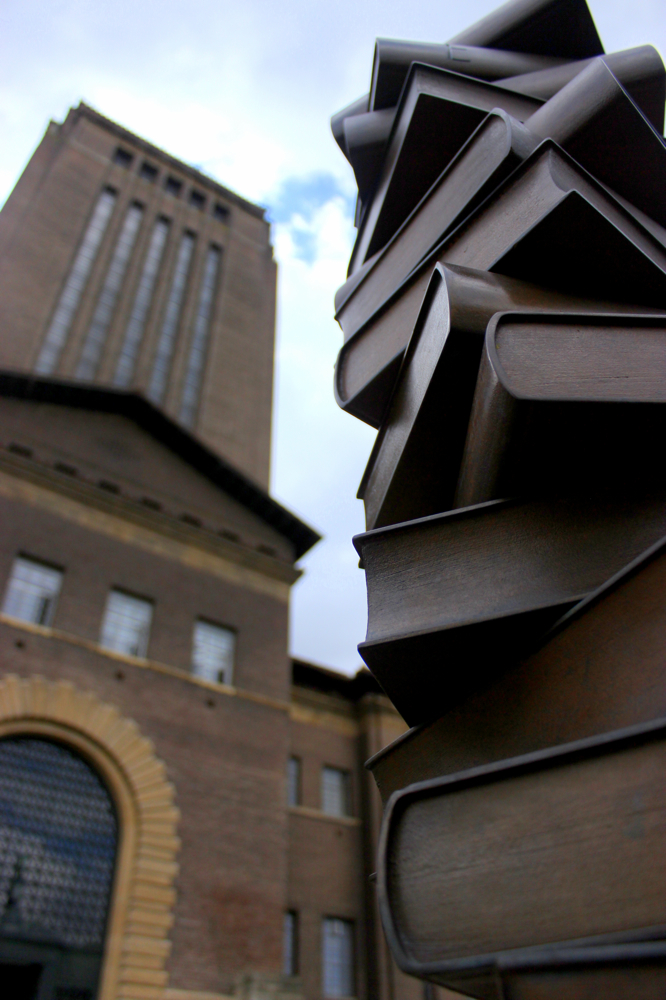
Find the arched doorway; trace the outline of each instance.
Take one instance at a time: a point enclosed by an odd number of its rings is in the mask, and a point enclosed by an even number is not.
[[[118,825],[112,797],[95,769],[74,750],[55,741],[27,735],[0,739],[0,978],[14,1000],[93,1000],[97,993],[118,843]]]
[[[179,846],[177,831],[179,813],[174,802],[174,789],[151,741],[142,734],[135,722],[121,715],[117,708],[65,681],[51,682],[39,676],[24,678],[8,675],[0,679],[0,739],[17,738],[39,740],[66,748],[88,764],[110,794],[117,818],[117,851],[100,978],[95,1000],[118,1000],[125,996],[161,999],[169,981],[165,966],[170,950],[169,932],[172,924],[175,895],[173,884],[178,869],[176,857]],[[57,1000],[81,1000],[81,994],[61,993]],[[30,987],[30,970],[22,970],[26,990]]]

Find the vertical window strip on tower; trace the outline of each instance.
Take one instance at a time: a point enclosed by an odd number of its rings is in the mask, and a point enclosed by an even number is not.
[[[161,329],[148,390],[148,397],[155,403],[160,404],[165,393],[178,326],[195,240],[195,235],[186,231],[181,239],[164,318]]]
[[[65,343],[76,311],[117,199],[117,194],[112,188],[105,188],[100,195],[80,245],[51,321],[34,370],[39,374],[51,374],[55,369]]]
[[[207,253],[197,309],[193,335],[188,358],[183,387],[179,419],[186,427],[193,427],[195,420],[210,328],[210,321],[221,254],[219,247],[211,245]]]
[[[156,222],[153,230],[126,330],[113,381],[116,386],[126,388],[131,384],[149,310],[170,226],[168,218],[160,217]]]
[[[81,356],[76,371],[76,378],[93,379],[96,373],[105,343],[108,330],[125,274],[138,233],[143,215],[143,206],[138,203],[132,203],[129,208],[124,220],[85,340]]]

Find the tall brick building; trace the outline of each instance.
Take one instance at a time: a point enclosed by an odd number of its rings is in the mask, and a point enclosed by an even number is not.
[[[401,976],[389,960],[378,921],[371,876],[379,815],[377,795],[361,764],[405,727],[366,671],[352,679],[288,658],[288,602],[298,560],[318,535],[268,495],[276,271],[264,211],[80,104],[61,125],[52,123],[0,215],[0,911],[0,978],[15,1000],[196,1000],[348,997],[407,1000],[424,996],[421,984]]]
[[[61,124],[52,122],[2,211],[0,230],[0,362],[6,367],[139,391],[260,485],[268,488],[272,394],[276,269],[263,210],[109,121],[85,105],[78,105]]]

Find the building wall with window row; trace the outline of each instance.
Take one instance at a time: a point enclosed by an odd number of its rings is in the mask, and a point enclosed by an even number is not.
[[[263,211],[82,105],[50,128],[0,215],[0,749],[0,781],[17,788],[11,740],[46,761],[78,754],[106,786],[117,816],[117,853],[102,954],[65,955],[26,904],[63,860],[37,829],[27,849],[0,800],[0,964],[5,977],[10,956],[18,996],[40,962],[50,984],[39,1000],[323,1000],[343,996],[366,1000],[430,1000],[421,983],[400,975],[386,951],[372,881],[381,803],[362,762],[405,730],[402,721],[366,670],[351,678],[288,658],[289,589],[301,574],[296,561],[319,537],[266,493],[272,382],[275,270]]]
[[[147,968],[144,999],[198,1000],[197,990],[219,997],[254,995],[272,981],[280,997],[320,1000],[343,988],[350,997],[421,1000],[421,984],[406,979],[398,994],[376,991],[383,939],[373,919],[373,847],[367,838],[377,825],[380,805],[362,761],[405,728],[367,671],[356,681],[308,664],[292,663],[286,655],[289,587],[299,577],[294,558],[317,536],[276,504],[275,525],[203,474],[191,461],[192,444],[169,447],[166,432],[177,425],[130,393],[0,374],[0,657],[2,676],[69,684],[84,698],[93,696],[134,722],[150,740],[174,790],[181,844],[163,970]],[[285,972],[285,914],[292,913],[291,975]],[[247,479],[263,504],[275,504]]]
[[[279,698],[288,698],[287,609],[289,586],[299,575],[293,568],[294,546],[286,537],[235,501],[126,416],[79,410],[75,407],[0,397],[4,441],[0,441],[0,507],[4,529],[0,543],[0,571],[7,579],[16,554],[64,568],[56,615],[62,629],[92,641],[99,641],[109,594],[112,589],[151,602],[152,622],[146,653],[148,658],[190,670],[193,631],[199,619],[236,631],[235,674],[242,686]],[[40,479],[41,487],[26,484],[17,498],[15,477],[20,473]],[[133,514],[137,531],[130,531],[125,520]],[[98,521],[91,508],[94,503],[100,506]],[[64,494],[72,499],[65,510]],[[72,564],[73,551],[82,556]],[[63,497],[60,508],[54,497]]]

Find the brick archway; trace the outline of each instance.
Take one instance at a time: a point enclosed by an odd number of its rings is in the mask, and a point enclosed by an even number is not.
[[[119,844],[98,1000],[161,1000],[168,980],[165,965],[170,949],[169,934],[175,897],[173,882],[177,872],[176,858],[179,842],[175,832],[179,815],[174,803],[174,788],[167,778],[164,764],[156,757],[153,746],[132,720],[123,717],[115,707],[99,700],[93,693],[81,691],[69,682],[52,683],[37,675],[25,680],[9,674],[0,681],[0,736],[28,734],[54,738],[80,752],[105,780],[117,810],[119,822]]]

